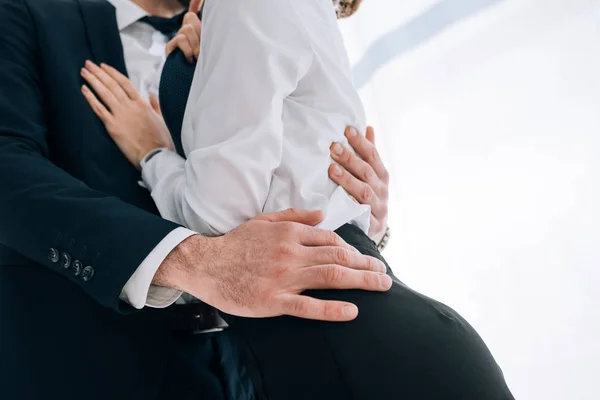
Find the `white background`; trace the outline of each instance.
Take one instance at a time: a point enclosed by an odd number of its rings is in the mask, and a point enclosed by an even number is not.
[[[359,13],[341,25],[371,124],[376,127],[378,143],[394,180],[390,223],[394,238],[385,254],[399,278],[409,285],[454,307],[477,328],[501,365],[515,398],[537,400],[600,400],[600,134],[600,0],[365,0]]]

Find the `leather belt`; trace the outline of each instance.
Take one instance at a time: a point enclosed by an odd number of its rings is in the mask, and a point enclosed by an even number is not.
[[[193,335],[200,335],[210,333],[223,331],[229,327],[227,323],[223,320],[215,308],[202,302],[196,302],[183,305],[175,305],[174,310],[173,331],[179,333]]]

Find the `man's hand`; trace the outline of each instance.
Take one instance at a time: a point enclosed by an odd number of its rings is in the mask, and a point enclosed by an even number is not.
[[[193,63],[195,59],[199,58],[201,37],[202,23],[198,16],[204,0],[191,0],[188,11],[185,15],[183,21],[182,26],[175,37],[168,42],[166,49],[166,55],[168,55],[177,48],[181,50],[189,63]]]
[[[356,318],[358,311],[356,306],[347,302],[325,301],[301,295],[303,291],[310,289],[358,289],[383,292],[389,290],[392,284],[390,277],[385,274],[385,265],[377,259],[360,254],[334,233],[312,227],[323,219],[323,212],[291,210],[259,216],[222,237],[208,238],[197,235],[191,237],[174,250],[162,264],[155,278],[154,284],[171,287],[187,292],[220,310],[229,314],[246,317],[269,317],[287,315],[303,318],[330,321],[348,321]]]
[[[330,166],[329,173],[330,178],[342,187],[361,204],[371,205],[371,221],[369,235],[375,242],[379,242],[387,227],[389,186],[389,174],[383,163],[375,146],[374,131],[372,127],[367,127],[366,136],[359,135],[354,129],[349,127],[345,133],[350,145],[355,149],[356,155],[339,143],[332,144],[330,149],[332,157],[337,163]]]

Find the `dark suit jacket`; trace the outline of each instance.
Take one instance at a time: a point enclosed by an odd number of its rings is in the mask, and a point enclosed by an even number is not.
[[[170,346],[168,319],[169,310],[146,310],[135,313],[118,299],[126,282],[148,254],[176,225],[160,218],[148,192],[136,184],[140,175],[125,159],[81,95],[80,88],[83,83],[79,73],[86,59],[107,63],[126,73],[114,8],[104,0],[0,0],[0,399],[153,399],[161,380]],[[71,268],[52,259],[54,249],[72,258]]]

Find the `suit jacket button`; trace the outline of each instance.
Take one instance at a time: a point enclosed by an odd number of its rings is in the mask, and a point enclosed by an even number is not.
[[[82,274],[82,278],[84,282],[87,282],[91,280],[94,276],[95,272],[94,268],[90,266],[87,266],[83,269]]]
[[[50,248],[48,254],[48,258],[52,263],[56,263],[58,262],[60,258],[60,254],[58,250],[55,248]]]
[[[81,261],[77,260],[74,260],[71,266],[71,271],[75,276],[79,276],[81,274],[83,267]]]
[[[61,254],[60,262],[63,268],[66,269],[70,268],[72,260],[71,254],[65,252],[61,253]]]

